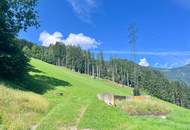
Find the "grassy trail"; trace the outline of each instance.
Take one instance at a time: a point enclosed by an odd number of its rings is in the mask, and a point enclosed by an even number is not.
[[[39,128],[40,129],[57,129],[56,126],[62,127],[66,127],[73,126],[75,121],[77,118],[78,113],[80,113],[80,109],[84,106],[94,106],[90,104],[94,102],[93,101],[97,102],[96,95],[99,92],[112,92],[124,95],[129,94],[131,94],[129,92],[130,88],[126,89],[120,88],[119,89],[115,87],[111,87],[108,85],[109,83],[103,84],[101,83],[106,81],[95,80],[85,75],[81,75],[77,73],[71,71],[60,67],[55,67],[47,64],[47,65],[50,70],[52,70],[51,66],[55,69],[52,71],[45,71],[44,70],[45,74],[50,75],[57,78],[61,79],[65,78],[63,79],[73,85],[70,87],[58,87],[54,90],[47,93],[44,95],[50,100],[61,100],[62,97],[62,102],[59,107],[56,107],[56,112],[51,114],[52,115],[48,115],[46,119]],[[63,92],[65,96],[61,97],[58,97],[54,96],[54,94],[59,92]],[[36,68],[46,70],[47,68]],[[44,67],[44,66],[38,64],[37,66],[41,66]],[[52,118],[56,118],[56,120],[52,120]],[[59,104],[60,101],[55,102]],[[36,65],[36,62],[34,62],[34,65]],[[48,123],[51,122],[51,125]],[[79,122],[79,126],[80,128],[80,124]],[[62,112],[60,111],[65,110]],[[65,112],[68,111],[69,109],[69,112]],[[58,123],[61,122],[61,124]]]
[[[37,130],[60,130],[64,128],[69,128],[77,126],[79,129],[83,129],[88,128],[90,129],[105,130],[117,129],[126,130],[126,129],[133,130],[186,130],[190,129],[190,111],[186,109],[178,107],[170,103],[166,103],[173,111],[168,115],[167,119],[162,119],[158,117],[144,116],[139,117],[135,116],[129,116],[125,113],[119,109],[107,106],[102,102],[97,100],[96,95],[101,92],[109,92],[120,95],[132,95],[132,88],[122,88],[118,87],[114,84],[104,80],[93,79],[89,76],[80,74],[64,68],[62,67],[57,67],[34,59],[30,62],[35,68],[43,72],[42,75],[44,75],[68,82],[71,85],[67,86],[58,85],[53,89],[48,91],[43,95],[51,104],[53,111],[49,112],[40,124]],[[80,110],[86,106],[88,106],[84,112],[84,113]],[[63,96],[57,96],[56,93],[61,93],[59,92],[63,93]],[[159,102],[163,102],[162,101],[155,99]],[[36,73],[31,73],[34,75]],[[79,114],[82,113],[82,116]]]
[[[119,95],[132,95],[132,89],[128,87],[123,88],[116,84],[109,81],[94,79],[86,75],[77,73],[63,67],[59,67],[51,65],[36,59],[32,59],[30,63],[33,66],[29,77],[24,80],[24,85],[27,87],[34,88],[34,90],[40,90],[41,94],[38,94],[31,92],[16,90],[0,84],[0,130],[4,130],[5,126],[9,130],[24,130],[33,128],[33,130],[66,130],[75,129],[81,130],[85,129],[96,130],[190,130],[190,110],[185,109],[169,103],[153,98],[156,102],[165,104],[170,108],[171,112],[168,114],[166,120],[159,117],[151,116],[130,116],[125,112],[118,108],[107,105],[97,99],[97,93],[108,92]]]

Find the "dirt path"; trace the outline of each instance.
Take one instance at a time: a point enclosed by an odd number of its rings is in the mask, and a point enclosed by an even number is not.
[[[82,118],[88,106],[83,106],[81,109],[79,116],[76,121],[76,128],[77,128],[80,122],[80,121]]]
[[[88,105],[84,106],[83,106],[80,111],[79,115],[78,115],[76,120],[73,126],[63,127],[62,127],[57,130],[79,130],[77,128],[82,118],[88,107]],[[91,130],[89,129],[82,129],[85,130]]]

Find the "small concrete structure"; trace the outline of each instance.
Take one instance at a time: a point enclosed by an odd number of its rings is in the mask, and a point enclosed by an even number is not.
[[[97,94],[97,98],[100,100],[104,101],[106,104],[114,106],[116,105],[115,102],[117,101],[121,101],[125,100],[130,101],[148,101],[150,98],[150,96],[126,96],[114,95],[111,93],[100,93],[102,94]]]
[[[104,101],[106,104],[111,105],[115,105],[114,100],[114,95],[110,93],[101,93],[103,94],[98,94],[97,97],[98,99]]]

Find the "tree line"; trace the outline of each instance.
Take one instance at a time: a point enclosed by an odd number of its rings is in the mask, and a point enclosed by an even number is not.
[[[29,57],[33,57],[54,65],[66,67],[74,71],[87,74],[95,78],[103,79],[107,79],[120,84],[124,87],[127,86],[134,87],[136,81],[141,90],[145,91],[149,94],[157,97],[163,100],[185,107],[190,108],[190,87],[186,84],[182,82],[178,81],[170,81],[163,76],[159,71],[149,68],[140,66],[131,61],[114,57],[111,57],[110,60],[105,60],[103,52],[101,51],[98,53],[93,53],[87,50],[82,50],[80,46],[72,46],[57,42],[55,45],[51,45],[48,47],[39,46],[25,40],[17,40],[18,45],[23,51],[25,55]],[[138,72],[137,73],[137,79],[134,79],[134,72],[133,74],[134,66]]]
[[[21,77],[23,77],[23,75],[26,71],[28,61],[30,57],[36,58],[46,62],[60,66],[64,66],[73,70],[74,71],[87,74],[95,78],[108,79],[121,84],[124,86],[126,85],[132,87],[137,83],[141,90],[145,90],[149,94],[184,107],[190,108],[190,88],[185,83],[177,81],[170,81],[165,78],[160,72],[149,68],[142,67],[130,61],[113,57],[109,61],[105,61],[104,56],[102,51],[96,54],[86,50],[82,50],[79,46],[66,46],[62,43],[57,43],[48,47],[43,47],[24,40],[20,40],[16,39],[18,33],[22,30],[27,30],[28,27],[34,26],[38,27],[38,15],[34,7],[38,4],[38,0],[14,0],[1,0],[0,5],[0,78],[11,79]],[[133,72],[134,67],[138,70],[137,81]]]

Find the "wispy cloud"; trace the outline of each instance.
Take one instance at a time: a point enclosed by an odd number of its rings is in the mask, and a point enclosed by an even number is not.
[[[172,0],[176,5],[183,8],[190,9],[190,0]]]
[[[177,67],[185,65],[186,64],[180,64],[175,62],[173,63],[166,63],[168,62],[164,63],[160,63],[156,62],[153,67],[162,68],[168,68],[168,69]]]
[[[75,33],[70,33],[68,37],[64,39],[63,36],[61,32],[55,32],[52,34],[49,33],[45,31],[44,31],[40,34],[39,38],[39,42],[40,41],[42,42],[42,46],[46,46],[47,47],[52,44],[54,45],[57,42],[61,42],[67,45],[80,46],[84,49],[94,49],[98,47],[99,44],[100,46],[100,42],[96,41],[96,39],[90,37],[83,34],[84,33],[74,34]]]
[[[92,14],[94,13],[98,6],[97,4],[97,0],[67,0],[71,5],[74,11],[81,20],[87,23],[91,23],[92,21]]]
[[[165,68],[174,68],[182,66],[189,64],[190,64],[190,60],[189,56],[184,56],[178,55],[180,56],[165,56],[161,58],[160,57],[156,57],[156,62],[151,64],[154,66],[152,67]],[[153,57],[149,57],[149,59],[153,59]],[[155,57],[154,58],[155,60]]]
[[[162,51],[158,52],[150,51],[137,51],[136,53],[137,57],[143,57],[141,56],[148,57],[149,57],[150,63],[148,61],[147,63],[151,64],[153,67],[164,68],[172,68],[182,66],[188,64],[190,64],[190,51]],[[113,50],[115,51],[104,51],[104,54],[111,56],[112,55],[122,56],[126,57],[132,54],[131,53],[130,51],[119,51]],[[142,60],[141,58],[139,64],[144,65],[146,62],[147,60],[143,58]],[[93,51],[96,53],[98,53],[98,51]]]
[[[158,56],[190,56],[190,51],[176,51],[172,52],[168,51],[164,52],[160,52],[146,51],[138,51],[134,53],[137,55],[143,55]],[[130,55],[132,53],[129,51],[118,51],[112,50],[114,51],[104,51],[105,54],[126,54]]]

